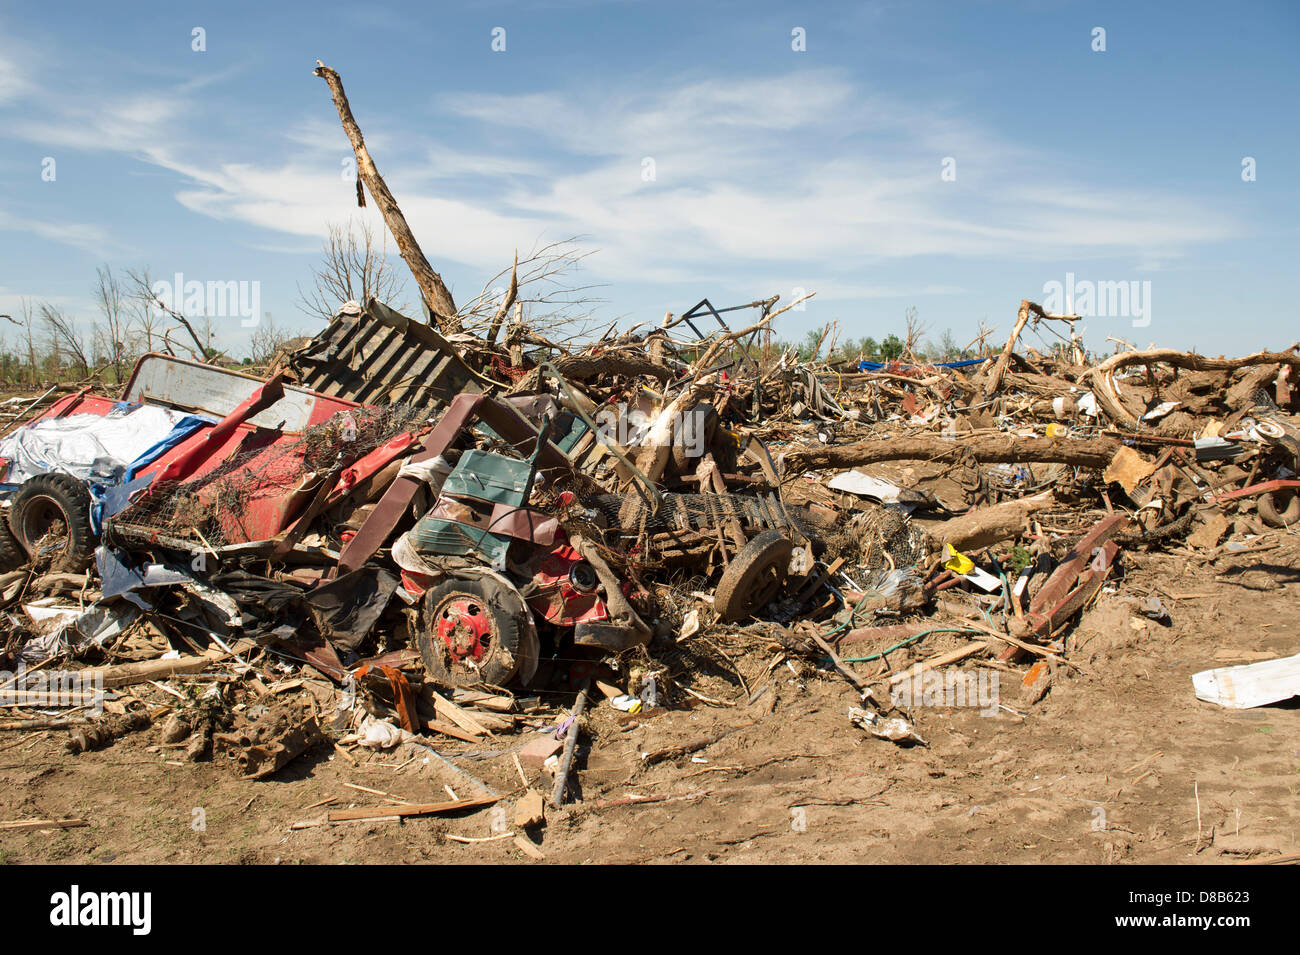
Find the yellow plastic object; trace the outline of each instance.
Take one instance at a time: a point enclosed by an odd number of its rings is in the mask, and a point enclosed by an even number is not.
[[[975,565],[972,560],[952,547],[952,544],[946,544],[946,550],[950,558],[944,565],[945,568],[959,575],[965,576],[973,570]]]
[[[1052,423],[1047,425],[1046,430],[1047,437],[1052,438],[1063,437],[1067,434],[1066,429],[1063,425]]]

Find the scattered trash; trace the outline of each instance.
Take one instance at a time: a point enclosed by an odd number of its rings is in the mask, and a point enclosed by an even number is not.
[[[447,813],[492,805],[499,797],[442,752],[508,760],[528,792],[514,807],[519,829],[544,823],[537,779],[550,773],[553,810],[580,801],[588,744],[597,733],[649,732],[668,710],[747,714],[724,728],[646,746],[632,771],[711,760],[700,751],[775,711],[814,679],[840,680],[857,701],[848,719],[876,739],[924,746],[925,714],[901,712],[888,691],[904,680],[950,677],[961,660],[1020,683],[1023,703],[1041,702],[1072,652],[1074,623],[1105,586],[1137,609],[1132,622],[1169,621],[1178,599],[1129,585],[1129,559],[1161,548],[1199,559],[1246,559],[1300,523],[1300,432],[1295,425],[1297,350],[1224,359],[1160,348],[1088,355],[1071,317],[1022,300],[1005,347],[977,343],[937,363],[922,356],[913,335],[888,357],[832,345],[840,329],[828,325],[814,350],[770,345],[774,320],[814,294],[718,307],[706,298],[677,315],[584,339],[547,334],[540,301],[519,296],[547,268],[515,263],[504,299],[486,293],[459,307],[423,255],[368,156],[336,73],[320,65],[368,186],[420,289],[421,317],[407,317],[379,300],[341,303],[324,330],[283,350],[263,376],[161,353],[143,355],[120,388],[49,389],[10,414],[0,445],[0,593],[8,668],[43,665],[139,691],[135,709],[57,718],[20,696],[10,729],[70,728],[69,748],[80,753],[160,722],[156,739],[196,760],[211,757],[245,779],[265,779],[317,747],[343,760],[417,757],[448,767],[451,801],[333,811],[319,824]],[[1264,705],[1300,694],[1300,656],[1197,673],[1196,696],[1232,708]],[[1020,340],[1040,326],[1060,331],[1060,345],[1042,354]],[[35,672],[11,689],[35,694]],[[1026,717],[996,699],[981,706]]]
[[[902,717],[894,717],[882,718],[874,713],[858,707],[849,707],[849,717],[851,722],[878,738],[901,744],[912,745],[916,744],[925,745],[925,741],[917,734],[912,724]]]

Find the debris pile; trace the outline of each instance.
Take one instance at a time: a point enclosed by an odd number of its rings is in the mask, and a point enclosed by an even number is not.
[[[567,347],[540,339],[511,307],[515,286],[477,335],[421,254],[362,144],[337,75],[323,67],[363,173],[420,285],[430,321],[405,317],[380,301],[342,303],[333,321],[261,379],[167,355],[146,355],[116,396],[85,388],[33,406],[0,439],[6,494],[0,532],[0,602],[3,606],[6,730],[68,730],[71,752],[110,746],[125,734],[156,732],[159,747],[228,766],[239,778],[264,779],[311,753],[414,760],[437,767],[450,799],[334,811],[302,825],[478,810],[523,789],[543,791],[555,809],[579,796],[591,734],[618,733],[684,707],[771,708],[774,669],[849,681],[858,697],[843,725],[897,745],[923,745],[908,708],[957,662],[1016,674],[1023,709],[1046,694],[1056,667],[1069,664],[1073,622],[1106,589],[1123,594],[1128,560],[1154,550],[1202,556],[1254,549],[1300,522],[1300,435],[1295,387],[1300,348],[1225,360],[1161,349],[1127,349],[1093,362],[1073,334],[1073,320],[1024,301],[1003,350],[949,363],[804,360],[765,344],[774,319],[795,305],[770,298],[721,309],[705,299],[682,314]],[[1070,329],[1064,346],[1043,354],[1020,341],[1025,329],[1047,323]],[[644,765],[682,758],[715,742],[717,734],[641,754]],[[546,814],[534,794],[516,808],[517,828],[535,834]],[[1168,614],[1156,594],[1143,595],[1143,613]],[[65,684],[41,682],[41,670],[62,673]]]

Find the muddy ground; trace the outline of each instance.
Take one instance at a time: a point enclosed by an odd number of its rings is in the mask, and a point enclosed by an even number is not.
[[[857,696],[840,677],[805,666],[773,668],[773,689],[749,707],[735,675],[699,672],[693,687],[708,697],[743,700],[736,708],[699,705],[624,725],[606,704],[593,713],[594,740],[582,759],[580,804],[549,812],[537,839],[546,862],[1228,863],[1300,850],[1300,707],[1297,702],[1237,712],[1195,700],[1190,676],[1201,669],[1293,654],[1300,648],[1300,537],[1281,535],[1277,545],[1251,553],[1127,555],[1120,595],[1101,596],[1070,635],[1068,658],[1041,702],[1024,703],[1012,673],[998,673],[1002,708],[992,717],[970,707],[915,707],[911,712],[927,745],[905,748],[867,736],[846,718]],[[12,863],[137,863],[534,862],[510,838],[461,844],[447,836],[492,837],[494,821],[509,820],[522,784],[509,753],[523,739],[509,735],[493,742],[497,754],[454,763],[506,795],[504,815],[485,809],[458,817],[290,826],[321,821],[326,810],[386,804],[383,797],[347,787],[345,782],[418,803],[474,794],[464,778],[411,746],[375,756],[359,750],[355,765],[334,749],[321,746],[265,782],[238,781],[216,763],[186,763],[181,749],[161,749],[156,728],[125,738],[105,750],[74,756],[63,751],[64,732],[0,737],[2,819],[84,817],[87,828],[0,834],[0,859]],[[731,732],[691,757],[641,768],[639,754],[730,728]],[[1126,599],[1155,592],[1170,611],[1171,626],[1148,620]],[[751,691],[760,687],[773,651],[736,656]],[[921,657],[945,648],[943,634],[917,647]],[[880,663],[860,665],[869,676]],[[634,795],[660,801],[627,802]]]

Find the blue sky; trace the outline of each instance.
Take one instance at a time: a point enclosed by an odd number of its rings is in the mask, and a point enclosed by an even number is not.
[[[1286,347],[1298,338],[1295,308],[1300,9],[1295,3],[830,3],[566,3],[0,4],[0,312],[13,312],[24,295],[90,317],[97,264],[201,281],[255,281],[277,326],[312,332],[320,326],[295,306],[328,224],[363,215],[341,165],[351,154],[324,83],[310,73],[317,57],[340,72],[371,151],[431,262],[463,302],[519,250],[580,233],[595,250],[579,280],[599,284],[604,316],[651,321],[708,297],[719,305],[816,289],[806,308],[779,319],[778,334],[792,340],[832,319],[851,337],[897,332],[910,305],[935,336],[948,328],[964,343],[984,319],[1004,337],[1022,296],[1042,302],[1048,281],[1149,282],[1149,326],[1116,315],[1084,320],[1088,344],[1104,349],[1107,335],[1218,354]],[[238,354],[249,331],[234,318],[213,320],[224,344]],[[492,51],[493,28],[505,28],[506,51]],[[1256,180],[1242,181],[1243,158],[1255,159]],[[1105,52],[1093,51],[1095,26],[1105,28]],[[193,28],[203,28],[206,50],[192,50]],[[806,50],[792,50],[793,29],[804,29]],[[56,160],[54,182],[41,178],[45,159]]]

